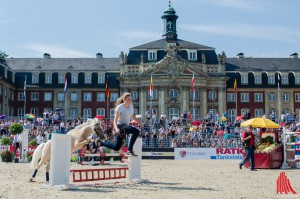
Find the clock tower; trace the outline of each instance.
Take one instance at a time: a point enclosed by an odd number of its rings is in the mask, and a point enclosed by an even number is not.
[[[171,7],[171,3],[169,0],[169,6],[165,9],[164,14],[162,17],[164,25],[164,34],[161,36],[166,36],[166,39],[171,40],[175,40],[177,39],[176,22],[176,21],[178,17],[175,13],[176,13],[173,7]]]

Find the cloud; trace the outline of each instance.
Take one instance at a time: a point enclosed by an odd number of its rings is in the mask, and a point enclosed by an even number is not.
[[[28,45],[23,48],[33,51],[34,51],[41,55],[45,53],[49,53],[52,57],[57,58],[62,58],[69,57],[67,58],[86,57],[90,57],[92,56],[83,52],[78,51],[71,49],[59,46],[58,46],[43,44],[32,43]]]
[[[219,6],[224,7],[229,7],[241,9],[254,10],[261,10],[262,8],[260,4],[264,2],[256,2],[252,0],[253,1],[245,0],[212,0],[211,2]]]
[[[300,32],[297,30],[293,30],[289,28],[282,26],[259,25],[248,24],[242,23],[238,23],[234,24],[230,24],[212,25],[184,25],[180,26],[181,28],[189,31],[193,31],[210,33],[218,35],[223,35],[227,36],[244,38],[255,39],[260,39],[273,41],[284,42],[298,42],[297,39],[300,35]]]

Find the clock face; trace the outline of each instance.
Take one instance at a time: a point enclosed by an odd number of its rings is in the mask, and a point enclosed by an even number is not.
[[[173,33],[167,33],[167,38],[173,38]]]

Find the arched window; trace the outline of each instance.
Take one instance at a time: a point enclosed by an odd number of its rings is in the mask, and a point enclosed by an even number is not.
[[[105,117],[105,109],[103,108],[98,108],[96,112],[96,115],[101,115],[101,116]]]
[[[199,119],[199,109],[193,108],[190,110],[191,115],[193,119]]]
[[[92,117],[92,112],[91,108],[84,108],[83,111],[83,119],[86,120],[87,120],[87,119]]]
[[[175,89],[171,89],[169,92],[169,97],[173,98],[177,98],[179,95],[179,94],[178,90]]]

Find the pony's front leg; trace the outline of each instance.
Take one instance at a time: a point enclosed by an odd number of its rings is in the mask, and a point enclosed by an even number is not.
[[[87,143],[88,145],[90,141],[89,140],[85,140],[85,141],[80,142],[76,145],[78,146],[75,146],[76,150],[82,149]]]
[[[38,165],[34,171],[34,172],[31,178],[30,177],[30,182],[34,182],[34,178],[35,178],[38,171],[41,166],[42,166],[41,161],[39,161]]]
[[[48,163],[46,167],[46,182],[49,182],[49,175],[50,167],[50,163]]]

